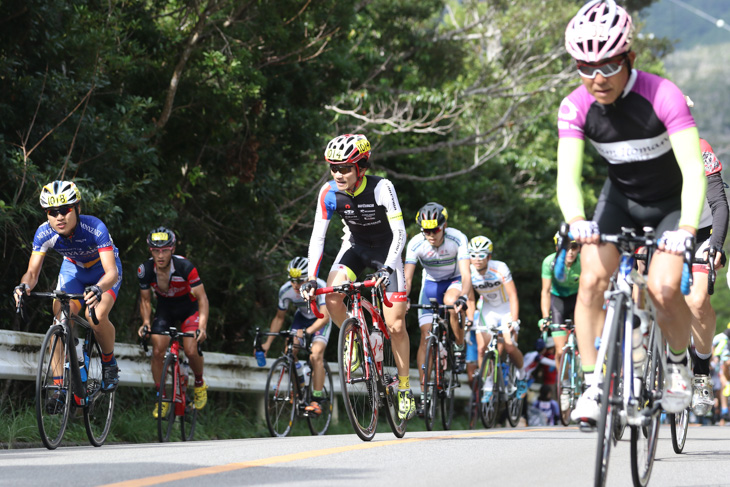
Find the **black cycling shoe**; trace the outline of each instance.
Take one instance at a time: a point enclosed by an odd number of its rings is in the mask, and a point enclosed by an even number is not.
[[[65,392],[61,391],[56,391],[53,395],[47,398],[46,403],[46,410],[48,414],[53,415],[58,414],[63,411],[65,404],[66,396]]]
[[[113,392],[117,389],[119,380],[119,369],[117,364],[111,365],[107,365],[102,362],[102,393],[109,393]]]

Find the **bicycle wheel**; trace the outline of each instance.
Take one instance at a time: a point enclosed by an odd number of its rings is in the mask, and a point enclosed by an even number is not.
[[[449,430],[452,422],[454,411],[455,393],[455,389],[460,386],[455,367],[455,359],[451,342],[447,339],[445,346],[447,350],[447,369],[443,372],[442,379],[443,389],[440,395],[442,424],[445,430]]]
[[[673,449],[678,454],[682,453],[685,445],[689,421],[690,412],[690,408],[687,408],[679,414],[668,414],[670,423],[671,436]]]
[[[440,364],[439,347],[438,339],[434,336],[430,336],[427,341],[423,388],[424,398],[423,408],[425,425],[428,431],[432,431],[437,412],[438,398],[438,385],[437,383]]]
[[[523,398],[518,398],[516,394],[516,387],[515,385],[516,379],[515,375],[516,371],[514,364],[510,363],[509,370],[509,384],[506,388],[510,391],[508,396],[507,405],[507,420],[512,427],[516,427],[522,414],[523,402]]]
[[[183,414],[180,418],[181,436],[182,441],[192,441],[194,437],[194,433],[197,420],[197,410],[194,403],[194,388],[191,388],[188,383],[184,389],[185,391],[185,406]],[[188,376],[185,376],[185,380],[190,381],[191,377],[191,372],[188,372]]]
[[[324,361],[324,370],[325,376],[321,399],[319,401],[322,413],[319,415],[308,414],[307,419],[310,431],[314,435],[323,435],[326,433],[331,421],[333,409],[334,394],[333,381],[328,363]],[[310,401],[312,398],[313,387],[312,385],[313,379],[310,379],[308,390]]]
[[[59,445],[65,431],[70,413],[71,395],[71,376],[67,367],[68,361],[68,348],[64,327],[58,324],[53,324],[48,330],[45,336],[41,347],[36,382],[35,400],[37,425],[41,439],[46,448],[53,450]]]
[[[617,295],[609,305],[613,308],[612,322],[608,325],[612,327],[608,342],[608,347],[605,360],[605,373],[600,401],[600,413],[597,426],[598,432],[598,437],[594,481],[594,485],[598,487],[605,487],[611,447],[613,442],[614,424],[616,417],[615,411],[616,407],[613,400],[618,391],[620,368],[619,359],[621,351],[620,329],[623,325],[625,296]],[[601,367],[598,363],[595,367]]]
[[[158,428],[158,441],[167,443],[170,439],[172,429],[176,418],[175,403],[175,397],[176,385],[179,381],[176,367],[177,357],[168,353],[164,362],[157,398],[158,416],[157,420]]]
[[[101,389],[102,379],[102,352],[93,332],[87,328],[87,337],[84,350],[88,358],[86,391],[87,395],[87,403],[84,409],[84,422],[87,435],[91,444],[97,447],[102,446],[107,438],[111,427],[115,400],[115,392],[109,393],[103,393]]]
[[[407,420],[398,417],[399,406],[397,394],[399,385],[398,374],[390,338],[383,337],[383,356],[381,382],[382,388],[383,405],[385,410],[385,415],[393,433],[398,438],[402,438],[405,434],[407,427]]]
[[[295,419],[296,390],[293,382],[294,376],[291,363],[288,357],[280,357],[273,364],[268,374],[265,392],[265,414],[267,426],[271,435],[275,437],[284,437],[290,433]]]
[[[656,406],[656,398],[660,395],[663,388],[664,381],[662,365],[657,353],[660,347],[652,346],[651,362],[645,373],[640,397],[638,398],[642,407],[642,412],[649,413],[645,418],[644,426],[631,426],[631,463],[632,477],[635,486],[645,487],[648,483],[653,466],[658,439],[658,435],[660,424],[661,408]]]
[[[469,429],[473,429],[477,427],[479,421],[481,416],[481,391],[482,387],[481,376],[476,370],[471,381],[471,391],[468,408],[469,416]]]
[[[349,419],[357,435],[364,441],[370,441],[375,435],[377,424],[377,410],[378,406],[377,389],[374,374],[374,368],[368,366],[365,360],[364,346],[370,346],[364,342],[359,322],[354,318],[349,318],[342,324],[338,341],[338,362],[341,385],[345,408]]]
[[[575,365],[572,347],[566,347],[563,351],[561,358],[557,386],[558,403],[560,408],[560,421],[565,426],[570,425],[570,415],[575,405],[575,401],[574,386],[575,382],[573,378],[574,377]]]
[[[482,387],[481,396],[480,414],[482,422],[485,428],[492,428],[496,423],[498,414],[500,389],[499,388],[499,378],[495,372],[497,357],[493,352],[488,352],[484,358],[480,372],[480,381],[483,385],[491,382],[492,386],[491,390],[486,391]]]

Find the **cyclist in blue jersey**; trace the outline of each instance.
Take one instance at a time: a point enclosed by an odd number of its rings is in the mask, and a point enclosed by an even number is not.
[[[595,340],[600,334],[604,320],[604,291],[608,288],[610,277],[618,266],[620,254],[615,246],[600,244],[599,233],[616,234],[624,226],[640,231],[645,226],[655,227],[659,238],[658,249],[651,262],[648,279],[649,293],[656,307],[657,321],[669,345],[667,376],[661,405],[669,412],[679,413],[690,404],[692,385],[687,363],[687,350],[690,338],[691,313],[680,291],[684,249],[693,247],[706,186],[697,128],[680,90],[668,80],[632,68],[637,54],[632,51],[633,25],[630,15],[612,0],[605,1],[593,0],[582,7],[566,28],[566,48],[575,61],[582,84],[562,101],[558,116],[559,135],[557,191],[560,208],[574,238],[582,246],[580,283],[575,313],[577,338],[588,388],[578,401],[572,415],[574,420],[594,425],[599,415],[600,374],[593,374],[596,364]],[[586,218],[581,191],[581,172],[586,138],[591,142],[608,169],[608,175],[591,221]]]
[[[456,306],[455,313],[450,313],[450,322],[454,335],[454,350],[457,371],[462,373],[465,363],[464,333],[458,322],[457,314],[466,310],[466,303],[471,290],[471,278],[469,254],[467,249],[468,239],[462,232],[448,226],[448,213],[442,205],[430,201],[417,212],[416,221],[421,229],[420,233],[412,238],[407,245],[404,271],[406,282],[406,295],[410,293],[417,263],[421,263],[423,270],[422,283],[418,303],[427,305],[433,297],[441,304]],[[419,323],[421,335],[417,356],[417,363],[421,382],[423,382],[426,350],[426,339],[431,329],[433,314],[431,310],[419,310]],[[424,401],[424,392],[422,387],[421,405]],[[420,406],[418,412],[422,415]]]
[[[102,391],[111,393],[118,387],[119,369],[114,355],[115,329],[109,318],[109,313],[115,302],[122,280],[122,268],[118,253],[106,226],[101,220],[93,216],[81,214],[81,194],[74,182],[57,180],[42,187],[39,204],[47,213],[47,221],[39,226],[34,236],[32,252],[27,269],[15,291],[16,301],[23,292],[29,295],[31,290],[36,286],[45,257],[49,249],[55,249],[63,258],[58,278],[57,290],[75,294],[84,292],[84,300],[87,307],[87,318],[101,347],[102,355]],[[77,315],[81,308],[81,303],[72,300],[71,312]],[[88,314],[93,307],[99,324],[94,326]],[[53,307],[54,314],[60,313],[60,303],[54,300]],[[52,398],[59,403],[65,402],[65,396]]]
[[[296,257],[289,262],[287,269],[289,280],[280,287],[278,298],[278,310],[271,322],[269,332],[274,333],[279,332],[283,325],[288,310],[292,305],[296,308],[290,329],[297,331],[297,341],[295,341],[295,358],[299,347],[305,346],[304,333],[312,336],[310,361],[312,366],[312,402],[304,409],[318,416],[322,413],[320,403],[325,383],[324,354],[329,338],[331,330],[331,321],[325,305],[325,295],[317,296],[319,310],[323,317],[318,319],[311,310],[308,302],[301,295],[301,286],[306,280],[306,273],[308,269],[308,259],[303,257]],[[269,335],[261,346],[264,352],[267,353],[275,337]],[[318,287],[325,287],[326,283],[318,278]]]
[[[309,279],[301,288],[302,296],[309,300],[317,286],[317,277],[323,254],[326,231],[334,213],[339,213],[345,225],[343,243],[327,278],[327,286],[337,285],[354,280],[366,268],[375,269],[379,285],[385,286],[386,295],[393,306],[384,308],[384,318],[389,331],[399,378],[399,417],[409,419],[415,415],[415,403],[409,382],[409,365],[410,345],[405,323],[407,303],[401,253],[405,245],[406,233],[399,202],[394,187],[389,180],[376,176],[366,176],[372,147],[366,137],[360,134],[343,134],[331,140],[325,149],[325,160],[329,163],[333,180],[324,184],[318,195],[315,220],[309,246]],[[342,293],[331,293],[326,295],[326,305],[332,319],[338,327],[345,321],[347,312]]]

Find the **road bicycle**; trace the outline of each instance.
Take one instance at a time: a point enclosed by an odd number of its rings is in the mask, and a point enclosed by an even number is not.
[[[313,389],[310,342],[300,349],[308,353],[303,365],[297,360],[294,342],[297,338],[297,330],[284,330],[277,332],[261,332],[257,327],[254,342],[254,350],[258,350],[263,336],[277,336],[286,338],[286,346],[282,356],[275,360],[268,373],[265,389],[265,417],[270,434],[274,437],[284,437],[290,434],[297,418],[306,418],[310,432],[314,435],[325,435],[330,425],[333,412],[334,392],[333,381],[329,364],[324,360],[324,371],[325,375],[322,395],[318,400],[323,413],[318,415],[313,412],[306,411],[306,407],[314,400]],[[301,380],[297,373],[297,364],[303,372]]]
[[[375,434],[378,422],[378,411],[382,408],[393,433],[397,438],[402,438],[406,431],[407,421],[398,417],[398,400],[397,396],[399,381],[390,341],[390,336],[382,314],[382,306],[392,306],[372,276],[367,276],[365,282],[347,282],[340,285],[317,289],[315,295],[337,292],[345,295],[348,299],[348,318],[341,324],[338,342],[338,362],[342,394],[348,417],[357,435],[364,441],[371,441]],[[314,300],[309,303],[316,317],[322,317]],[[365,288],[371,288],[371,301],[362,296],[361,291]]]
[[[67,427],[72,408],[82,409],[87,437],[92,445],[98,447],[103,445],[110,431],[114,408],[115,392],[102,392],[102,352],[91,326],[87,321],[70,311],[70,301],[77,300],[83,301],[84,294],[72,294],[56,290],[51,292],[32,292],[30,296],[57,300],[62,307],[44,337],[40,350],[35,389],[35,409],[38,428],[42,442],[50,450],[58,448]],[[24,294],[19,301],[16,310],[24,318],[23,308],[25,299]],[[94,324],[99,324],[92,307],[90,314]]]
[[[193,439],[197,418],[197,412],[192,395],[188,391],[190,379],[193,375],[188,363],[180,353],[183,339],[187,337],[196,338],[200,334],[198,329],[195,333],[178,331],[174,326],[165,331],[151,331],[146,325],[143,329],[143,337],[142,344],[144,351],[148,351],[148,339],[150,335],[162,335],[170,337],[169,346],[165,355],[159,386],[156,397],[158,436],[160,442],[169,442],[176,418],[179,418],[182,441],[189,441]],[[200,343],[197,343],[197,352],[199,356],[203,355]]]
[[[500,413],[504,408],[509,424],[513,427],[517,426],[522,412],[524,399],[517,396],[516,375],[516,368],[507,354],[501,355],[498,348],[498,341],[501,334],[499,327],[490,327],[491,337],[490,343],[485,351],[478,377],[480,391],[480,410],[479,415],[485,428],[491,428],[495,426]]]
[[[570,415],[576,403],[582,392],[583,386],[583,373],[575,336],[575,326],[571,319],[566,319],[564,324],[558,325],[551,325],[552,330],[554,326],[557,330],[565,331],[567,335],[567,341],[563,349],[558,371],[557,390],[558,401],[560,409],[560,421],[565,426],[570,425]]]
[[[617,441],[617,426],[628,424],[631,429],[631,469],[634,486],[646,486],[652,470],[658,437],[666,360],[666,343],[656,322],[654,305],[648,295],[646,272],[656,247],[656,241],[653,228],[644,227],[644,236],[637,235],[633,229],[623,228],[619,235],[600,235],[601,242],[615,244],[620,253],[619,267],[611,278],[608,289],[605,293],[606,305],[606,315],[596,362],[596,373],[600,375],[598,381],[602,386],[600,397],[600,413],[597,427],[598,437],[594,482],[596,486],[605,486],[611,448]],[[643,364],[633,364],[632,349],[632,336],[635,318],[643,322],[642,329],[648,330],[647,355]],[[683,274],[681,287],[684,294],[688,294],[691,278],[692,251],[688,241],[688,249],[685,253]],[[634,269],[635,260],[645,260],[644,272],[640,273]],[[560,274],[564,269],[564,261],[556,264],[556,277],[560,280]],[[636,255],[636,249],[646,247],[646,255]],[[567,225],[562,225],[561,236],[567,235]],[[564,251],[560,250],[558,260],[564,259]]]
[[[445,430],[449,431],[454,413],[455,389],[461,386],[458,376],[449,322],[441,317],[440,313],[454,309],[454,305],[442,305],[434,298],[430,298],[430,304],[411,304],[410,309],[426,309],[432,312],[432,322],[431,329],[426,339],[426,359],[423,366],[423,378],[422,389],[424,418],[427,430],[432,431],[437,413],[437,400],[440,404],[442,424]],[[462,325],[461,312],[458,316],[460,328]]]

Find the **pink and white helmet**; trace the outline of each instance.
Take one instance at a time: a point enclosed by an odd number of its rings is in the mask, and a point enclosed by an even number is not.
[[[565,46],[570,55],[577,61],[590,62],[598,62],[629,51],[633,40],[633,25],[631,17],[622,6],[617,6],[614,0],[591,0],[585,4],[568,24],[565,35]]]

